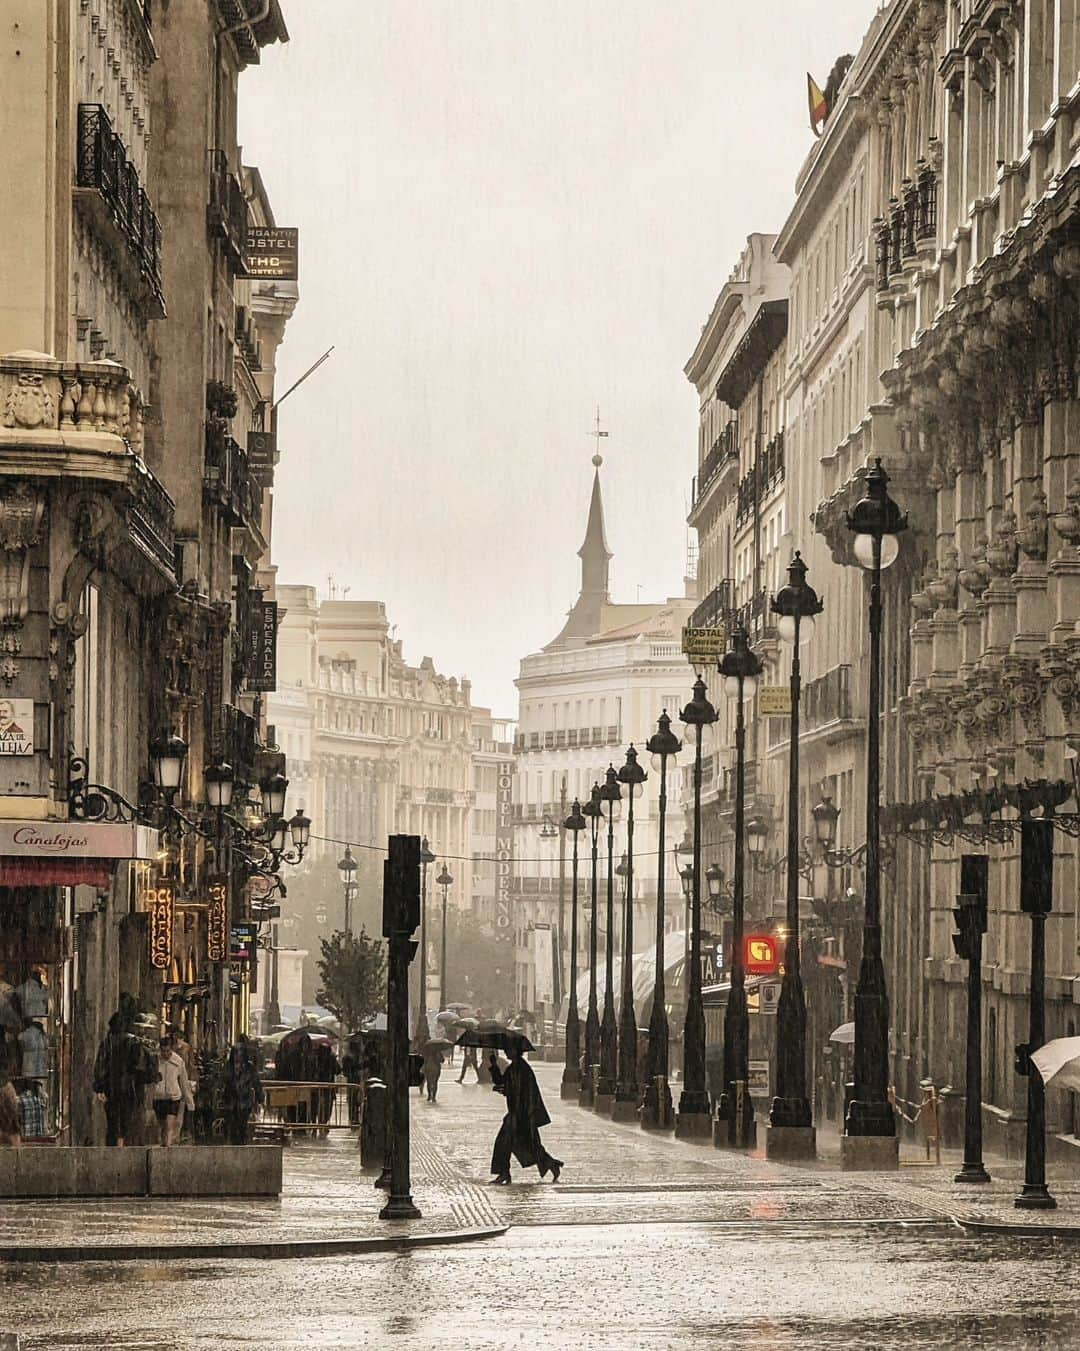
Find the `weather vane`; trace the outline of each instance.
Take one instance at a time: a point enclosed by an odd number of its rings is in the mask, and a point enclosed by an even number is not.
[[[600,438],[608,438],[608,431],[601,428],[599,405],[597,407],[595,421],[595,427],[587,434],[596,439],[596,453],[593,454],[592,462],[595,467],[599,468],[603,462],[602,457],[599,453],[599,446]]]

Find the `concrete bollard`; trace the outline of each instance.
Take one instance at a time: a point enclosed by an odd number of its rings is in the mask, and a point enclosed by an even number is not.
[[[387,1144],[387,1122],[388,1100],[387,1085],[381,1079],[374,1078],[367,1080],[363,1099],[360,1138],[361,1167],[363,1171],[382,1172]]]

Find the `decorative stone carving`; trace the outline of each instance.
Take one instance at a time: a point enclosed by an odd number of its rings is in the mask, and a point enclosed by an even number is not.
[[[44,496],[34,487],[24,481],[12,480],[0,489],[0,625],[21,625],[26,616],[29,600],[29,550],[39,542],[45,505]]]
[[[1047,499],[1042,487],[1038,486],[1025,513],[1025,524],[1016,531],[1015,538],[1020,549],[1026,557],[1033,560],[1044,561],[1047,556],[1048,533],[1047,528]]]
[[[1069,548],[1074,548],[1080,540],[1080,481],[1076,481],[1069,489],[1066,495],[1066,506],[1062,511],[1054,513],[1049,519],[1055,531]]]
[[[1010,577],[1015,571],[1017,559],[1016,540],[1017,523],[1015,515],[1010,511],[1005,511],[1002,516],[992,542],[988,544],[985,553],[992,577]]]
[[[1012,707],[1018,711],[1028,733],[1040,737],[1042,733],[1042,712],[1043,684],[1038,661],[1034,658],[1009,655],[1004,659],[1002,675],[1005,692]]]
[[[933,581],[929,582],[926,589],[938,606],[944,608],[955,608],[957,590],[959,554],[954,547],[948,546],[943,552],[942,560],[937,569],[937,576]]]
[[[31,430],[44,426],[53,427],[55,423],[53,398],[45,384],[45,376],[36,372],[21,372],[9,388],[5,404],[4,426]]]

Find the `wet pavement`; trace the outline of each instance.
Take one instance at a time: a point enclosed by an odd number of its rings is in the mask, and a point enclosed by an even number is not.
[[[515,1172],[515,1186],[482,1191],[489,1214],[513,1225],[503,1236],[465,1246],[269,1262],[231,1259],[0,1266],[0,1329],[19,1331],[24,1348],[105,1347],[187,1351],[227,1348],[372,1347],[623,1351],[725,1347],[784,1348],[1080,1347],[1080,1291],[1075,1280],[1080,1244],[1051,1237],[967,1233],[949,1218],[951,1210],[1010,1211],[1016,1178],[1005,1177],[1000,1196],[952,1197],[954,1168],[904,1168],[899,1174],[842,1176],[829,1164],[787,1168],[610,1124],[557,1100],[557,1067],[537,1066],[554,1123],[543,1133],[548,1147],[568,1164],[558,1186]],[[436,1107],[413,1100],[420,1149],[416,1197],[425,1209],[441,1188],[480,1192],[502,1106],[489,1090],[444,1078]],[[325,1196],[326,1154],[296,1182],[295,1198]],[[1080,1193],[1057,1183],[1060,1221],[1080,1223]],[[338,1225],[348,1226],[370,1185],[366,1178],[339,1204]]]

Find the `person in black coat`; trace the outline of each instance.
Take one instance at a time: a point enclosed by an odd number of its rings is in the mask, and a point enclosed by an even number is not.
[[[534,1074],[525,1058],[523,1048],[518,1044],[510,1048],[511,1062],[505,1071],[500,1070],[495,1053],[489,1058],[494,1091],[504,1094],[507,1104],[507,1111],[494,1145],[491,1167],[495,1184],[510,1184],[510,1158],[515,1157],[521,1167],[538,1166],[541,1179],[551,1172],[553,1183],[558,1181],[563,1165],[545,1150],[538,1131],[551,1122]]]

